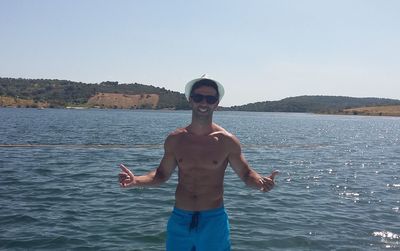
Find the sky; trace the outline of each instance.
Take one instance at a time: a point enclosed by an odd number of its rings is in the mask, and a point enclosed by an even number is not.
[[[299,95],[331,95],[361,97],[400,98],[400,1],[394,0],[167,0],[0,0],[0,77],[44,79],[61,79],[89,83],[99,83],[103,81],[117,81],[121,83],[137,83],[156,86],[183,93],[187,82],[206,73],[224,85],[226,94],[219,105],[225,106],[240,105],[254,102],[278,100]]]

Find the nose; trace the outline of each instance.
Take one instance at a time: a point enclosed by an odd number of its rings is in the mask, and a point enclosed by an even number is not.
[[[200,105],[208,105],[207,100],[206,102],[206,98],[203,98],[200,103]]]

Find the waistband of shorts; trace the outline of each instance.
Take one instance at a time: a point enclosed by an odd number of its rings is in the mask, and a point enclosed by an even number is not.
[[[220,215],[226,213],[225,207],[223,206],[218,208],[213,209],[198,211],[191,211],[185,210],[175,207],[173,209],[173,213],[178,215],[191,217],[195,214],[200,216],[207,217],[215,216]]]

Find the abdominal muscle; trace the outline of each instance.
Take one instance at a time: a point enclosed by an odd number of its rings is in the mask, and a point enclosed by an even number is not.
[[[176,191],[175,196],[175,206],[181,209],[191,211],[200,211],[212,209],[219,208],[223,206],[223,184],[224,172],[206,172],[203,170],[201,175],[200,172],[192,171],[187,174],[181,170],[179,172],[179,180]]]

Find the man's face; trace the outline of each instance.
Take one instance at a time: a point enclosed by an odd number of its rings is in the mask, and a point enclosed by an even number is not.
[[[190,103],[192,107],[192,109],[196,114],[201,116],[212,115],[213,111],[218,107],[219,102],[217,96],[217,91],[212,87],[204,86],[202,86],[193,91],[193,92],[190,98]],[[215,97],[216,101],[215,103],[212,103],[213,99],[212,97]],[[210,102],[207,102],[207,98],[208,100]]]

